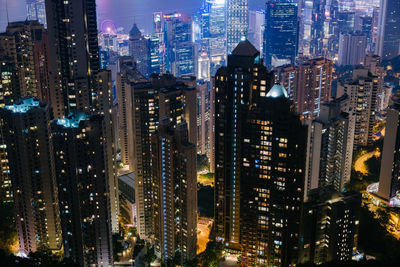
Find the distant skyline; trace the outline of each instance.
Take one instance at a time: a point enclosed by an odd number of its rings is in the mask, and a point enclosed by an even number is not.
[[[113,20],[117,27],[123,27],[127,33],[135,21],[141,30],[144,29],[146,33],[150,33],[152,29],[152,13],[157,11],[168,12],[182,12],[190,14],[194,14],[201,6],[202,0],[119,0],[97,0],[97,9],[98,23],[100,26],[103,20]],[[25,0],[8,0],[9,22],[24,20],[26,19],[26,13]],[[0,32],[6,31],[5,30],[7,23],[6,0],[0,0]],[[265,0],[250,0],[251,6],[254,9],[263,8]]]

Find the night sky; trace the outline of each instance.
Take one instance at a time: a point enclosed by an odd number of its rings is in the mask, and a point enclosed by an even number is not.
[[[148,33],[150,33],[152,28],[152,13],[156,11],[169,12],[179,11],[178,12],[193,14],[201,6],[201,0],[97,0],[98,22],[100,26],[102,21],[109,19],[113,20],[117,27],[124,27],[128,32],[135,20],[139,27]],[[8,0],[9,14],[10,21],[23,20],[26,18],[25,0]],[[6,0],[0,0],[0,32],[4,31],[7,24],[6,7]],[[254,9],[263,7],[265,0],[250,0],[252,9]]]

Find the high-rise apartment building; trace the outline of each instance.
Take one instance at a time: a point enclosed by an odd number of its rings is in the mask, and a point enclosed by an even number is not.
[[[211,104],[212,90],[210,82],[205,82],[199,81],[196,87],[197,95],[197,153],[202,155],[206,155],[211,162],[212,144],[212,139],[214,138],[212,121]]]
[[[133,91],[132,84],[136,82],[145,81],[144,77],[136,68],[134,59],[131,57],[121,57],[119,61],[120,71],[117,75],[116,88],[116,97],[118,105],[118,134],[119,132],[118,140],[121,156],[121,160],[124,165],[128,167],[129,171],[133,171],[133,151],[134,147],[133,138],[133,125],[132,114],[133,110],[132,108],[133,100],[132,95]]]
[[[45,0],[26,0],[27,20],[38,20],[39,23],[44,25],[45,28],[47,28],[46,17]]]
[[[276,69],[277,80],[283,85],[287,86],[290,97],[294,101],[296,112],[301,115],[306,119],[312,119],[318,117],[320,113],[321,105],[331,100],[331,93],[333,74],[333,62],[330,60],[322,58],[316,58],[297,65],[287,66],[283,66]]]
[[[391,207],[400,207],[400,182],[398,178],[400,171],[399,147],[400,145],[400,133],[399,129],[400,123],[400,98],[398,94],[393,97],[393,105],[387,110],[386,131],[383,148],[382,155],[379,184],[378,195],[387,201]]]
[[[311,192],[310,200],[304,204],[301,237],[301,251],[299,261],[301,263],[310,263],[319,264],[336,261],[350,261],[357,247],[359,220],[359,212],[361,205],[361,194],[352,192],[346,193],[340,193],[330,188],[318,188]]]
[[[338,65],[351,65],[353,66],[362,64],[366,55],[367,41],[366,35],[359,33],[346,33],[340,34],[339,41],[339,46]]]
[[[289,266],[297,261],[298,245],[300,234],[300,215],[302,202],[305,165],[306,128],[300,124],[299,116],[295,115],[293,107],[288,98],[288,94],[282,86],[277,84],[272,87],[274,77],[259,60],[260,54],[247,40],[239,44],[228,59],[228,66],[218,70],[215,80],[215,158],[216,163],[215,196],[215,229],[216,239],[224,244],[226,248],[241,253],[240,264],[246,266],[257,264],[264,265]]]
[[[249,4],[249,0],[226,0],[226,30],[227,50],[227,54],[231,54],[238,44],[245,39],[246,39],[248,30],[248,22]]]
[[[0,34],[0,62],[14,62],[16,70],[13,74],[15,81],[12,85],[12,91],[10,97],[15,100],[25,96],[39,97],[44,100],[47,100],[49,96],[49,88],[47,74],[48,67],[47,42],[47,35],[42,24],[40,24],[36,21],[24,21],[22,22],[13,22],[8,24],[5,32]]]
[[[306,162],[307,167],[305,171],[306,180],[305,185],[305,199],[307,199],[310,190],[322,187],[331,186],[338,192],[342,192],[345,184],[349,182],[351,174],[353,150],[355,120],[354,111],[343,112],[350,101],[347,95],[343,96],[321,106],[321,112],[319,116],[309,124],[308,133],[307,157]]]
[[[255,11],[250,9],[249,14],[249,22],[248,39],[256,48],[263,56],[263,39],[265,19],[265,10],[259,10]]]
[[[133,155],[135,178],[135,200],[137,211],[137,218],[138,232],[141,238],[148,238],[154,234],[154,220],[152,163],[151,152],[151,138],[157,131],[160,119],[165,116],[169,116],[171,121],[172,125],[177,125],[185,121],[188,123],[189,136],[188,139],[190,143],[195,143],[197,139],[196,134],[196,91],[195,87],[189,87],[183,82],[178,80],[170,74],[163,75],[152,75],[149,82],[140,82],[132,83],[132,110],[134,150],[134,157]]]
[[[92,104],[96,95],[95,88],[96,76],[100,68],[98,43],[97,34],[96,0],[73,1],[53,0],[46,0],[46,6],[49,42],[50,68],[49,74],[52,91],[51,100],[54,116],[59,119],[72,112],[81,111],[86,112],[93,111]]]
[[[281,65],[293,63],[298,52],[299,29],[298,16],[298,4],[295,2],[287,0],[275,1],[271,0],[266,2],[265,22],[263,52],[264,53],[263,57],[266,65],[275,67]]]
[[[381,0],[378,30],[377,48],[376,52],[383,60],[392,59],[400,54],[400,32],[398,28],[400,21],[400,2],[396,0]]]
[[[355,69],[353,72],[353,77],[350,81],[343,83],[343,92],[349,96],[350,102],[350,106],[355,113],[355,124],[354,147],[371,145],[373,140],[373,128],[375,121],[375,114],[377,99],[376,100],[379,85],[379,81],[378,77],[371,74],[368,69]]]
[[[77,114],[62,119],[54,120],[52,124],[53,146],[60,205],[60,214],[63,236],[64,256],[69,258],[84,266],[113,266],[111,231],[111,201],[109,188],[109,172],[108,168],[114,166],[107,163],[107,158],[111,156],[107,144],[110,140],[106,138],[106,121],[102,115],[89,116],[84,114]]]
[[[196,256],[197,240],[197,185],[196,162],[196,145],[188,141],[188,130],[187,125],[184,121],[174,125],[169,116],[162,118],[156,134],[152,135],[152,169],[154,189],[153,188],[154,200],[154,230],[156,245],[156,252],[160,254],[162,260],[169,261],[173,260],[182,264],[192,259]]]
[[[51,114],[50,105],[32,98],[26,98],[18,101],[1,109],[2,127],[6,146],[14,199],[15,219],[20,251],[26,255],[41,249],[47,249],[58,251],[62,249],[62,236],[59,212],[58,194],[54,161],[52,138],[50,127]]]

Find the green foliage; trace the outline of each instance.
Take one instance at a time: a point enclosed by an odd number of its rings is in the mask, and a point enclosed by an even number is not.
[[[199,176],[201,176],[199,177],[205,179],[214,180],[214,175],[215,177],[214,173],[208,173],[204,174],[200,174]]]
[[[384,227],[380,223],[380,221],[374,218],[374,214],[364,207],[360,212],[360,219],[359,232],[358,245],[359,249],[365,253],[365,254],[374,256],[378,261],[382,261],[389,262],[394,261],[399,258],[400,252],[400,241],[396,239],[388,233]],[[395,266],[393,265],[385,265],[388,266]]]
[[[222,258],[223,246],[221,243],[218,243],[214,241],[215,242],[209,242],[207,245],[206,250],[197,256],[197,262],[198,266],[200,266],[217,267],[221,258]]]
[[[14,221],[13,203],[0,203],[0,215],[1,213],[0,220],[0,249],[6,251],[6,253],[12,253],[11,248],[17,240],[17,234]]]
[[[59,256],[54,254],[49,251],[41,251],[29,254],[29,258],[25,258],[17,257],[12,254],[8,254],[5,250],[0,250],[0,261],[2,266],[29,267],[34,267],[38,266],[45,267],[82,267],[69,259],[65,259],[61,260]]]
[[[209,161],[206,155],[201,155],[197,154],[197,170],[198,172],[207,170],[207,172],[210,168]]]
[[[201,186],[199,190],[198,191],[198,209],[200,212],[200,216],[209,218],[213,218],[214,212],[214,188],[210,186]]]
[[[146,264],[149,265],[157,259],[156,255],[155,254],[154,246],[150,246],[150,244],[146,244],[146,254],[145,254],[143,259]]]
[[[114,261],[119,261],[120,257],[118,254],[122,253],[124,248],[123,245],[123,238],[118,234],[113,234],[112,238],[113,246],[113,257]]]

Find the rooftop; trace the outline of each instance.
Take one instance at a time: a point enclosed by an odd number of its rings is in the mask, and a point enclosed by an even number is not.
[[[35,99],[32,97],[30,98],[20,99],[19,101],[12,105],[6,105],[4,108],[13,112],[14,113],[25,113],[34,108],[35,107],[39,107],[40,105],[40,101]]]
[[[90,116],[83,113],[81,113],[61,119],[57,119],[57,125],[63,126],[65,128],[78,128],[81,121],[85,120]]]
[[[259,51],[252,45],[250,41],[246,40],[240,42],[233,51],[232,54],[232,55],[243,56],[254,57],[258,55],[259,53]]]
[[[272,98],[279,98],[281,97],[288,98],[289,96],[286,89],[280,84],[275,84],[269,91],[267,94],[267,97]]]

